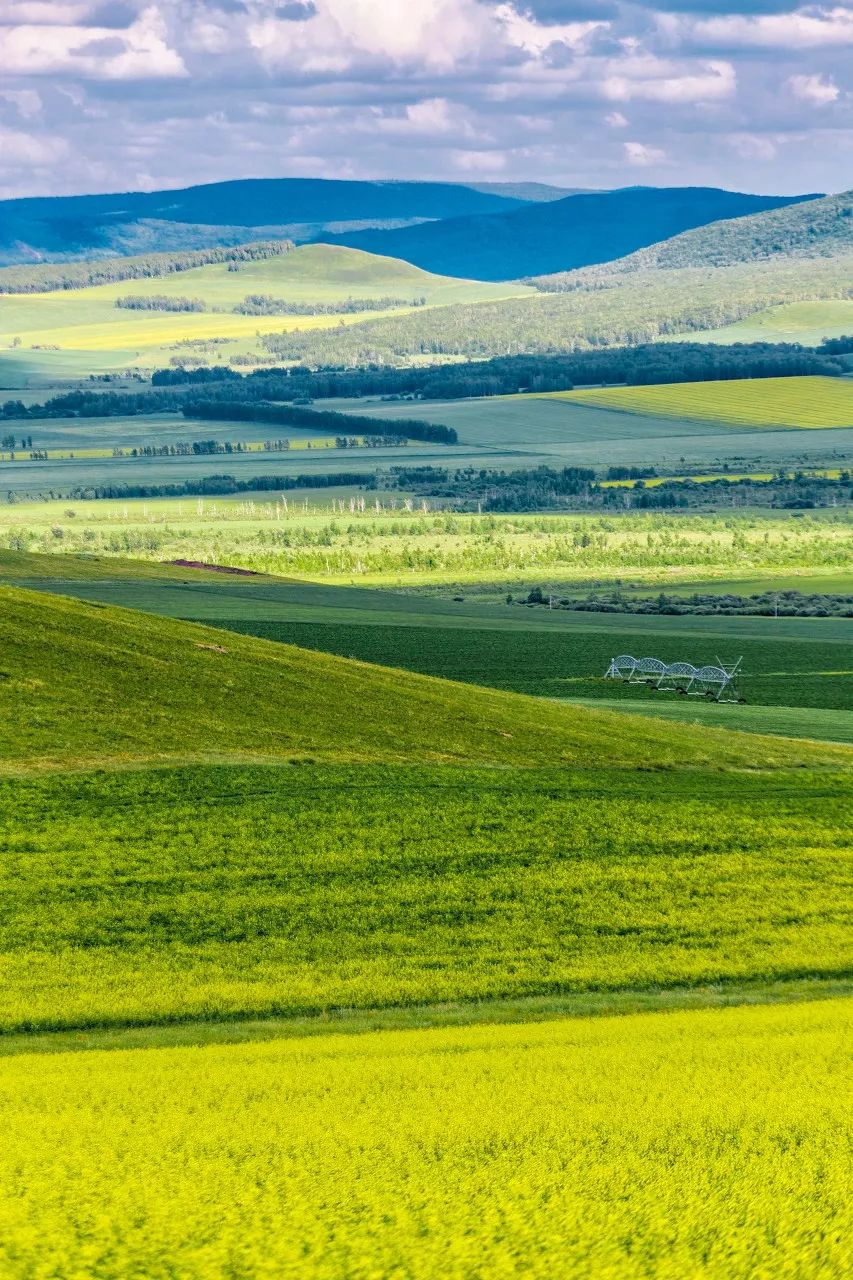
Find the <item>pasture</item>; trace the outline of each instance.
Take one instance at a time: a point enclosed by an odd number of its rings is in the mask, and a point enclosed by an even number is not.
[[[3,504],[0,508],[0,549],[126,556],[149,560],[199,560],[277,575],[352,585],[406,587],[422,584],[506,583],[511,590],[526,582],[551,588],[563,583],[644,582],[674,588],[679,582],[744,577],[767,582],[804,574],[850,579],[850,516],[843,510],[687,515],[647,512],[548,515],[467,514],[406,508],[403,495],[387,499],[365,492],[363,512],[355,498],[338,503],[338,511],[313,506],[296,491],[281,498],[131,500]],[[284,455],[251,454],[242,458],[244,466],[275,471]],[[310,473],[316,452],[296,451],[292,464]],[[382,450],[329,451],[321,452],[334,457],[382,454]],[[215,458],[220,469],[230,468],[233,456]]]
[[[74,1268],[112,1280],[131,1276],[368,1277],[398,1275],[418,1280],[523,1274],[550,1280],[557,1255],[564,1274],[593,1274],[611,1280],[704,1275],[743,1280],[759,1275],[842,1276],[850,1269],[845,1038],[849,1037],[849,1002],[828,1000],[810,1004],[566,1021],[533,1026],[477,1027],[138,1052],[36,1054],[0,1061],[0,1089],[10,1134],[0,1151],[0,1180],[16,1188],[0,1210],[0,1268],[17,1275],[61,1275]]]
[[[82,376],[102,370],[115,357],[119,368],[134,366],[149,368],[168,363],[180,343],[210,344],[214,339],[225,340],[214,352],[221,362],[234,352],[244,354],[258,348],[258,334],[339,326],[412,310],[412,306],[347,314],[293,315],[245,315],[233,313],[248,295],[266,294],[292,302],[329,304],[355,298],[399,298],[408,302],[425,297],[428,306],[484,301],[535,293],[524,285],[497,285],[433,275],[403,262],[341,247],[313,245],[297,248],[290,254],[236,264],[213,264],[156,278],[133,280],[71,290],[5,296],[0,311],[0,344],[11,349],[3,380],[8,383],[16,366],[27,378],[63,368]],[[181,313],[116,308],[116,299],[130,294],[141,297],[162,296],[199,298],[207,310]],[[21,345],[12,350],[15,338]]]
[[[699,342],[717,342],[725,344],[743,342],[796,342],[809,346],[818,346],[827,338],[839,337],[853,332],[853,298],[785,303],[757,312],[735,323],[718,328],[702,331],[693,335]],[[662,337],[660,341],[683,341],[683,334],[669,339]]]
[[[721,381],[698,383],[679,383],[648,386],[601,388],[549,393],[553,397],[564,398],[584,404],[634,414],[718,423],[739,427],[816,429],[849,428],[853,425],[853,383],[846,379],[812,376]]]
[[[553,1275],[553,1260],[620,1280],[712,1269],[753,1280],[758,1267],[844,1269],[847,1247],[842,1074],[848,1003],[827,997],[849,990],[849,748],[674,723],[426,677],[108,604],[226,612],[235,626],[253,616],[356,619],[329,631],[405,636],[447,665],[460,642],[472,663],[489,637],[571,642],[570,630],[534,611],[263,579],[234,579],[152,562],[3,553],[0,572],[41,581],[42,592],[0,586],[0,894],[0,1096],[9,1134],[0,1157],[0,1266],[11,1275],[187,1276],[447,1276]],[[825,635],[803,643],[823,663],[842,626],[830,620]],[[530,664],[528,649],[505,649],[504,678]],[[659,648],[661,619],[631,619]],[[780,634],[806,636],[808,619],[788,619]],[[88,604],[47,591],[103,593]],[[47,563],[68,568],[65,581],[44,576]]]

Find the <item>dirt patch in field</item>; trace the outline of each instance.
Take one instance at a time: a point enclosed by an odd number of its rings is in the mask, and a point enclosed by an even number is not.
[[[255,571],[244,568],[219,565],[182,559],[178,559],[166,563],[177,567],[199,569],[228,574],[244,576],[265,576]]]

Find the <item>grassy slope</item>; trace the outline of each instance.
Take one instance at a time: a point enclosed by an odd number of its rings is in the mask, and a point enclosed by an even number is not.
[[[366,315],[294,316],[261,317],[233,315],[231,310],[249,294],[265,293],[297,302],[332,302],[354,297],[426,297],[431,305],[488,300],[531,292],[522,285],[499,286],[432,275],[406,263],[345,248],[317,245],[300,247],[290,254],[241,264],[240,271],[229,271],[226,263],[199,267],[167,276],[50,293],[6,296],[0,311],[0,342],[20,336],[24,346],[54,344],[64,348],[96,352],[153,350],[185,338],[252,338],[257,331],[267,332],[337,326],[342,318],[347,324],[363,320]],[[209,308],[222,308],[224,313],[163,313],[116,309],[114,299],[130,294],[200,297]]]
[[[816,428],[849,427],[853,425],[853,384],[845,379],[814,377],[743,379],[719,382],[666,384],[654,386],[606,388],[557,393],[553,396],[589,405],[635,413],[692,420],[711,421],[734,426]]]
[[[623,718],[611,714],[543,707],[504,693],[472,689],[295,649],[193,625],[2,587],[0,710],[12,732],[4,737],[1,757],[6,767],[225,756],[278,759],[475,761],[512,764],[568,763],[750,765],[838,762],[847,758],[841,751],[800,749],[775,741],[660,727],[638,719],[626,740]]]
[[[853,299],[829,299],[821,301],[801,302],[785,304],[755,313],[740,321],[720,328],[707,330],[696,336],[698,340],[726,344],[742,342],[799,342],[805,345],[819,345],[824,339],[843,336],[853,331]],[[674,335],[673,341],[683,340]]]
[[[840,1276],[849,1271],[849,1197],[845,1194],[846,1056],[850,1005],[832,1000],[800,1007],[683,1013],[527,1027],[482,1027],[230,1047],[18,1058],[1,1064],[0,1091],[9,1129],[0,1154],[0,1179],[16,1188],[0,1210],[0,1268],[14,1276],[85,1274],[116,1280],[131,1276],[332,1278],[405,1276],[411,1280],[518,1275],[548,1280],[556,1273],[613,1280],[708,1275],[743,1280],[759,1275]]]
[[[839,913],[850,752],[840,748],[666,725],[436,681],[157,618],[6,588],[0,590],[0,713],[11,730],[4,743],[7,779],[0,779],[5,913],[0,932],[0,1025],[10,1030],[145,1024],[476,998],[845,975],[848,965]],[[184,756],[233,763],[105,772],[110,763],[178,762]],[[271,762],[239,767],[233,757]],[[758,777],[741,766],[776,769]],[[72,773],[43,772],[59,763]]]

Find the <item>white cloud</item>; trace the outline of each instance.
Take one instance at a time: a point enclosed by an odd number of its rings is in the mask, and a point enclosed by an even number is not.
[[[819,74],[799,74],[789,77],[788,83],[794,96],[802,100],[817,106],[828,105],[838,100],[841,92],[833,79]]]
[[[731,134],[729,140],[732,147],[741,158],[747,160],[770,161],[776,157],[778,150],[776,142],[770,138],[765,136],[747,133]]]
[[[620,111],[615,111],[605,115],[604,120],[608,127],[616,129],[624,128],[628,126],[628,120]]]
[[[707,102],[731,97],[736,91],[736,71],[730,62],[715,60],[700,63],[695,69],[676,68],[655,58],[637,56],[621,60],[615,60],[610,71],[602,81],[601,90],[603,96],[613,101],[627,102],[635,99],[663,103],[696,103]]]
[[[128,80],[185,76],[187,72],[183,59],[167,42],[166,24],[157,7],[150,7],[143,11],[132,25],[123,31],[104,27],[29,25],[0,28],[0,64],[7,75],[31,76],[61,74],[73,74],[83,78],[110,80]]]
[[[636,167],[648,167],[667,162],[667,154],[665,150],[634,141],[623,143],[624,152],[628,163]]]
[[[829,8],[817,6],[788,13],[750,15],[737,13],[695,21],[685,18],[661,22],[672,34],[680,30],[685,35],[716,46],[798,50],[826,46],[847,46],[853,44],[853,10],[840,6]]]
[[[14,90],[10,89],[0,91],[0,99],[7,101],[16,107],[19,116],[25,120],[35,118],[41,113],[43,106],[42,98],[37,91],[30,89],[22,89]]]
[[[247,37],[266,66],[310,73],[342,73],[357,66],[371,63],[393,67],[418,67],[439,72],[448,72],[458,65],[498,50],[500,43],[499,25],[493,13],[471,0],[361,0],[320,0],[315,15],[303,23],[280,19],[275,16],[259,17],[249,23]]]
[[[68,150],[67,144],[61,139],[49,138],[0,127],[0,169],[35,167],[55,163],[63,158]]]

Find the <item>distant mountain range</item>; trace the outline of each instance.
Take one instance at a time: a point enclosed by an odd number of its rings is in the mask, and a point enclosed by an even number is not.
[[[699,187],[695,188],[631,188],[574,195],[555,202],[529,204],[506,211],[470,215],[401,228],[351,231],[323,240],[399,258],[436,273],[488,280],[503,280],[567,270],[616,259],[692,228],[785,207],[799,201],[814,200],[813,196],[783,197],[759,196]]]
[[[294,179],[259,179],[226,182],[178,190],[61,197],[39,197],[0,202],[0,265],[66,261],[228,246],[260,239],[281,238],[342,244],[402,259],[436,273],[488,280],[504,280],[562,271],[615,259],[684,231],[724,219],[774,210],[811,197],[756,196],[707,188],[633,188],[602,192],[581,192],[536,183],[472,184]]]
[[[428,219],[444,219],[509,212],[531,201],[559,200],[570,193],[565,189],[536,184],[466,184],[415,182],[370,182],[303,179],[262,179],[232,181],[177,190],[19,199],[0,202],[0,263],[8,264],[214,247],[273,237],[313,240],[324,233],[374,226],[400,226]]]

